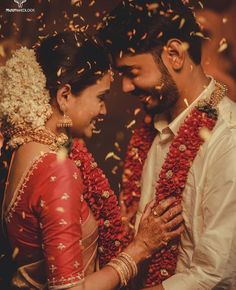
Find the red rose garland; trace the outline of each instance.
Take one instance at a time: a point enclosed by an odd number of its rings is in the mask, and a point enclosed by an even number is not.
[[[202,105],[197,106],[193,109],[180,127],[176,137],[173,140],[170,146],[169,151],[162,167],[156,187],[156,195],[157,203],[170,196],[176,196],[179,203],[181,201],[182,193],[185,187],[189,170],[193,161],[197,154],[200,147],[204,141],[200,136],[200,128],[206,128],[210,131],[214,128],[218,116],[217,112],[211,104],[211,100],[215,106],[225,94],[226,89],[218,83],[216,83],[216,89],[213,93],[209,103],[204,102]],[[152,145],[147,142],[153,140],[144,136],[151,136],[151,127],[147,127],[143,126],[140,131],[136,130],[130,142],[129,149],[125,163],[125,170],[129,169],[130,177],[133,173],[133,178],[125,179],[123,183],[124,201],[127,206],[133,203],[138,203],[140,196],[140,187],[134,187],[135,183],[140,179],[144,162],[147,156],[148,150],[143,151],[143,146],[147,149]],[[159,284],[166,279],[175,273],[177,261],[179,238],[170,243],[160,251],[156,253],[142,269],[142,277],[145,277],[145,286],[149,287]],[[133,157],[132,150],[133,146],[137,150],[136,154],[142,156],[142,164],[137,163]],[[133,188],[137,189],[137,195],[131,194]],[[153,137],[155,133],[153,128]],[[144,145],[141,142],[146,141]]]
[[[75,161],[76,165],[80,168],[83,181],[85,187],[84,192],[84,198],[91,209],[98,223],[99,235],[98,245],[100,266],[102,267],[118,254],[127,243],[128,241],[122,225],[121,218],[120,209],[117,198],[109,185],[108,181],[102,171],[97,165],[92,156],[84,145],[79,140],[75,140],[73,143],[72,149],[70,153],[70,158]]]
[[[122,198],[127,208],[131,207],[134,203],[139,202],[141,191],[140,193],[141,186],[140,182],[141,178],[142,170],[141,170],[145,160],[148,152],[155,137],[158,132],[153,128],[152,124],[143,123],[140,129],[135,129],[128,146],[127,154],[124,165],[124,172],[122,178],[122,182],[123,186],[122,191]],[[129,185],[129,188],[126,186]]]
[[[216,123],[217,118],[214,118],[205,112],[201,112],[201,108],[194,108],[183,124],[180,128],[169,149],[169,151],[162,167],[156,187],[156,196],[157,202],[160,202],[161,200],[170,196],[175,196],[180,203],[187,179],[189,170],[193,161],[195,158],[200,147],[204,142],[199,133],[201,128],[207,128],[208,130],[212,130]],[[164,280],[173,275],[175,272],[177,260],[179,239],[178,238],[153,256],[148,267],[147,276],[145,274],[146,280],[146,285],[150,286],[161,283]]]

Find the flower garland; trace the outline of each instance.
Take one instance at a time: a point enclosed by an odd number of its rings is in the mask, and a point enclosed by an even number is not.
[[[75,140],[69,157],[76,162],[74,163],[80,168],[83,181],[85,188],[83,196],[93,213],[98,223],[99,235],[98,246],[100,267],[101,267],[108,263],[111,259],[117,255],[128,242],[121,220],[120,208],[118,205],[117,197],[111,189],[107,179],[101,169],[97,165],[92,156],[82,142]]]
[[[34,50],[23,47],[14,52],[11,58],[6,63],[6,65],[0,68],[0,123],[6,127],[10,127],[19,130],[29,127],[33,129],[36,129],[44,126],[46,122],[50,117],[53,112],[49,103],[50,100],[49,93],[46,88],[46,78],[41,68],[36,59]],[[17,143],[18,139],[13,142]]]
[[[180,202],[182,197],[182,193],[185,187],[190,167],[198,152],[200,147],[205,141],[200,137],[202,128],[207,128],[207,130],[212,131],[217,121],[218,115],[217,111],[215,108],[218,103],[226,94],[226,88],[222,85],[216,82],[216,89],[212,94],[209,102],[204,101],[196,106],[190,113],[180,127],[178,132],[171,144],[160,173],[156,188],[156,197],[157,203],[170,196],[174,196],[177,198],[177,202]],[[150,287],[159,284],[170,276],[174,275],[176,267],[177,260],[179,239],[175,239],[160,251],[153,255],[146,265],[142,268],[142,277],[145,277],[145,286]],[[132,174],[134,171],[134,177],[138,177],[141,176],[143,163],[138,166],[136,162],[132,163],[134,161],[132,153],[128,154],[128,159],[125,163],[126,168],[129,168]],[[132,139],[135,143],[130,143],[129,149],[134,144],[138,149],[139,143],[142,144],[145,134],[150,135],[150,131],[148,129],[145,133],[143,126],[141,134],[136,131]],[[125,186],[124,192],[127,194],[124,201],[128,200],[129,204],[133,202],[137,202],[137,196],[134,198],[133,194],[127,197],[128,193],[132,191],[132,187],[135,182],[133,179],[130,185],[127,179],[123,185]],[[150,147],[152,145],[145,144],[146,148]],[[143,154],[141,159],[145,160],[145,156]]]
[[[141,180],[142,168],[146,158],[148,152],[155,137],[157,132],[151,123],[143,123],[141,128],[135,129],[129,143],[127,153],[124,164],[124,169],[122,179],[122,190],[120,196],[120,202],[124,203],[126,210],[126,214],[130,216],[129,222],[132,226],[128,229],[132,239],[133,233],[133,228],[135,221],[136,209],[138,205],[140,199],[141,193]]]

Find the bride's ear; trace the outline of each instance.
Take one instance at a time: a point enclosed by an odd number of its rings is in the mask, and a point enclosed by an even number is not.
[[[71,90],[71,86],[68,84],[63,85],[60,89],[59,88],[56,95],[56,99],[59,106],[62,112],[63,111],[64,111],[67,106],[67,103],[69,99],[72,94]]]

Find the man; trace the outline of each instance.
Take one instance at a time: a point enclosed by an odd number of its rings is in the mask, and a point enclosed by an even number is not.
[[[142,212],[147,202],[156,197],[158,202],[171,194],[182,200],[185,225],[185,231],[181,238],[177,260],[176,245],[166,242],[166,247],[152,259],[144,270],[146,275],[143,286],[151,289],[180,290],[221,289],[236,290],[236,131],[233,122],[236,117],[235,103],[227,98],[225,88],[210,77],[205,75],[201,65],[201,42],[202,34],[190,9],[179,0],[136,0],[122,1],[109,16],[100,34],[112,54],[116,68],[122,75],[122,87],[124,92],[138,96],[153,120],[145,119],[147,124],[139,131],[135,131],[129,147],[128,158],[125,167],[125,188],[123,192],[123,201],[127,205],[134,205],[139,198],[138,178],[142,170],[141,195],[136,221],[137,226]],[[156,130],[150,125],[154,122]],[[159,214],[153,211],[154,216]]]

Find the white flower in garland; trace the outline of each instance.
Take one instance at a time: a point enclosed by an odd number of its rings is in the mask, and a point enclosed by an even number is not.
[[[0,122],[5,123],[5,125],[17,128],[23,128],[28,127],[35,129],[44,126],[46,122],[50,117],[53,112],[49,103],[50,98],[48,90],[46,88],[46,78],[41,68],[36,59],[34,50],[23,47],[22,48],[14,52],[13,56],[7,61],[6,65],[0,68]]]

